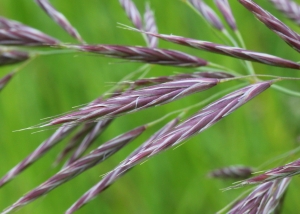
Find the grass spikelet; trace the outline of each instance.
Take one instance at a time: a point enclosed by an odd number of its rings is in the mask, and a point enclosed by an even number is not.
[[[127,46],[111,45],[86,45],[78,46],[72,45],[74,46],[68,45],[69,48],[81,51],[86,52],[104,55],[106,56],[129,60],[135,62],[141,62],[145,63],[163,65],[167,66],[190,67],[197,67],[209,65],[207,61],[191,55],[181,52],[172,50],[148,48],[148,47]]]
[[[278,19],[268,12],[255,3],[251,0],[239,0],[239,2],[251,12],[263,23],[270,29],[286,42],[289,45],[297,51],[300,52],[300,35],[294,31]]]
[[[0,66],[9,65],[19,63],[28,60],[30,57],[29,53],[28,53],[24,51],[10,50],[4,49],[0,49]]]
[[[202,0],[189,0],[189,1],[199,12],[203,17],[205,19],[213,26],[217,29],[221,31],[225,28],[224,27],[218,15]]]
[[[231,10],[230,6],[228,2],[228,0],[216,0],[214,1],[216,5],[222,14],[225,19],[227,23],[234,32],[235,30],[236,32],[237,28],[236,22]]]
[[[119,1],[122,6],[128,17],[136,28],[141,29],[143,29],[142,19],[140,13],[137,8],[135,4],[130,0],[119,0]]]
[[[212,178],[227,179],[245,179],[251,177],[253,170],[251,167],[241,166],[228,166],[230,167],[226,167],[218,169],[212,170],[212,171],[208,173],[208,177]]]
[[[143,29],[147,32],[151,32],[156,33],[158,32],[156,23],[155,21],[154,12],[151,10],[150,5],[148,2],[146,5],[146,10],[144,14],[144,27]],[[147,35],[147,39],[148,47],[153,48],[157,48],[158,44],[158,40],[157,38],[150,35]]]
[[[96,120],[102,118],[110,118],[115,117],[122,114],[129,113],[155,106],[167,103],[188,95],[194,93],[206,90],[215,86],[219,83],[219,79],[205,78],[195,78],[191,79],[186,79],[174,81],[169,82],[157,85],[151,86],[137,90],[125,92],[118,96],[107,99],[106,101],[98,105],[98,104],[89,106],[80,110],[52,120],[44,126],[55,125],[65,123],[71,123],[69,122],[79,123],[87,121]]]
[[[60,42],[56,39],[49,36],[36,29],[30,27],[15,21],[0,17],[0,45],[8,45],[29,46],[49,46],[58,45]]]
[[[285,179],[280,179],[268,182],[260,185],[256,188],[245,198],[240,201],[228,212],[226,213],[230,214],[234,214],[255,213],[260,213],[269,214],[273,212],[277,207],[280,203],[282,197],[283,197],[286,190],[291,180],[290,178],[283,178]]]
[[[80,43],[84,43],[84,42],[77,30],[73,27],[63,14],[59,12],[52,6],[48,0],[35,0],[35,1],[51,18],[59,25],[70,35],[74,38],[78,40]]]
[[[248,50],[241,48],[228,46],[214,43],[206,41],[197,40],[189,38],[180,37],[180,36],[160,34],[156,34],[148,32],[143,32],[145,33],[159,38],[167,41],[186,46],[206,51],[218,54],[220,54],[240,59],[257,62],[269,65],[275,66],[295,69],[299,69],[300,67],[298,63],[268,54]],[[138,31],[141,32],[143,31]]]
[[[286,16],[290,19],[294,21],[296,24],[300,25],[300,8],[299,3],[298,5],[295,1],[289,0],[270,0],[279,11],[280,11]]]

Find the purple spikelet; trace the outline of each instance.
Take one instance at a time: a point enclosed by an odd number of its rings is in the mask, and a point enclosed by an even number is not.
[[[224,27],[218,15],[202,0],[189,0],[189,1],[200,13],[209,23],[217,29],[221,31],[225,28]]]
[[[260,185],[254,190],[245,198],[241,200],[236,204],[234,206],[229,212],[226,213],[231,214],[237,214],[254,213],[252,214],[259,213],[266,214],[273,213],[273,212],[277,207],[280,203],[281,199],[284,195],[289,184],[291,179],[289,178],[285,178],[283,179],[279,179],[265,183]]]
[[[215,0],[215,3],[225,19],[227,23],[233,31],[236,31],[237,29],[236,22],[231,10],[230,6],[228,2],[228,0]]]
[[[51,37],[43,33],[38,30],[25,25],[18,22],[1,17],[0,18],[0,45],[10,45],[31,46],[50,46],[57,45],[60,43],[58,40]]]
[[[286,42],[289,45],[297,51],[300,52],[300,35],[294,31],[275,17],[271,14],[252,1],[250,0],[239,0],[240,3],[250,11],[263,23],[270,29]]]
[[[107,45],[86,45],[78,46],[72,45],[67,46],[72,49],[75,49],[80,51],[87,52],[104,55],[110,57],[124,59],[136,62],[140,62],[152,64],[164,65],[168,66],[189,67],[197,67],[209,65],[207,61],[194,56],[189,55],[185,53],[177,51],[164,49],[143,47],[133,46]]]
[[[45,124],[46,126],[72,122],[77,123],[99,119],[104,117],[109,118],[115,117],[122,114],[129,113],[155,106],[167,103],[194,93],[206,90],[211,88],[215,86],[219,83],[219,79],[207,78],[195,78],[191,79],[186,79],[168,82],[161,84],[156,85],[143,88],[138,90],[128,91],[118,96],[110,98],[98,105],[92,105],[88,107],[81,109],[80,110],[52,120],[49,124]]]
[[[229,179],[245,179],[251,177],[252,173],[253,173],[253,169],[249,167],[241,166],[228,166],[230,167],[219,168],[221,169],[216,169],[210,172],[209,172],[208,176],[212,178]]]
[[[30,54],[24,51],[10,50],[4,49],[0,49],[0,66],[8,65],[23,62],[29,59],[30,58]]]
[[[211,42],[192,39],[179,36],[171,35],[160,34],[156,34],[148,32],[143,32],[145,33],[159,38],[167,41],[186,46],[218,54],[229,56],[240,59],[257,62],[269,65],[275,66],[295,69],[299,69],[300,67],[298,63],[285,59],[268,54],[248,50],[241,48],[228,46],[220,44],[213,43]]]
[[[74,38],[78,40],[79,42],[84,43],[84,42],[77,30],[73,27],[63,14],[59,12],[52,6],[48,0],[35,0],[36,2],[48,15],[70,35]]]
[[[270,0],[278,10],[285,14],[289,19],[293,20],[296,24],[300,25],[300,5],[295,2],[291,0]]]
[[[144,28],[143,28],[146,32],[150,32],[157,33],[157,28],[155,20],[153,11],[151,9],[149,4],[146,4],[146,10],[144,16]],[[157,48],[158,43],[158,39],[157,38],[150,35],[147,35],[147,39],[148,47],[153,48]]]
[[[283,166],[277,167],[266,171],[262,174],[248,179],[240,182],[238,184],[231,187],[229,187],[229,189],[234,188],[238,188],[245,185],[256,184],[263,183],[275,180],[276,179],[281,179],[298,175],[299,173],[300,175],[300,161],[299,159],[295,161],[290,163]]]
[[[130,0],[119,0],[119,1],[126,13],[129,18],[133,24],[137,29],[143,29],[142,21],[141,16],[139,12],[134,3]]]

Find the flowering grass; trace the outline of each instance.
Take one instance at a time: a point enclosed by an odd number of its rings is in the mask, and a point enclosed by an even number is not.
[[[260,9],[251,1],[206,1],[194,8],[198,15],[187,5],[196,1],[177,2],[167,1],[164,5],[154,0],[147,4],[135,1],[101,1],[91,4],[39,0],[35,1],[20,1],[26,9],[20,13],[13,13],[16,5],[9,1],[3,3],[3,17],[21,22],[2,20],[1,37],[11,52],[3,57],[2,64],[13,64],[1,67],[0,117],[2,122],[0,140],[2,166],[0,172],[4,176],[1,182],[0,207],[7,213],[26,204],[20,211],[26,213],[96,213],[100,211],[104,213],[214,213],[231,203],[246,187],[223,192],[219,190],[231,186],[233,182],[208,179],[207,174],[215,169],[236,172],[234,168],[225,168],[234,165],[252,166],[254,171],[267,171],[297,159],[297,152],[292,152],[280,159],[272,160],[287,151],[295,149],[299,128],[298,124],[299,76],[298,52],[298,39],[296,27],[289,20],[285,26],[286,17],[273,7],[274,1],[259,3]],[[253,211],[259,207],[271,212],[278,204],[283,205],[283,213],[289,213],[295,209],[298,194],[296,186],[298,181],[292,175],[284,185],[289,190],[277,194],[284,197],[284,201],[272,201],[272,191],[265,191],[264,205],[247,202],[248,198],[266,186],[280,187],[280,180],[270,180],[274,183],[259,184],[254,192],[244,199]],[[148,127],[139,138],[118,151],[103,144],[137,127]],[[141,33],[120,29],[118,23],[137,28]],[[177,123],[166,129],[162,128],[175,117]],[[268,9],[281,23],[261,10]],[[49,194],[38,201],[33,201],[48,192]],[[27,127],[31,130],[12,132]],[[98,159],[96,147],[102,152]],[[26,65],[21,62],[31,56]],[[130,3],[136,4],[132,13]],[[251,12],[264,23],[260,24]],[[172,41],[179,44],[163,41],[158,38]],[[183,47],[178,44],[196,47],[192,48]],[[236,209],[230,205],[226,211]],[[157,130],[165,130],[156,136]],[[221,25],[214,16],[220,17]],[[7,77],[11,71],[15,76]],[[16,165],[26,157],[25,162]],[[79,17],[78,14],[90,14]]]

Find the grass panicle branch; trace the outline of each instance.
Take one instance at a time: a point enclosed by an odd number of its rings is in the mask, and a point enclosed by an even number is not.
[[[199,58],[179,51],[162,49],[154,48],[143,47],[131,46],[109,45],[84,45],[80,46],[72,45],[68,45],[67,48],[75,49],[75,50],[92,53],[99,54],[111,57],[119,58],[137,62],[141,62],[145,63],[163,65],[168,66],[191,67],[199,67],[208,65],[207,61]]]
[[[86,197],[81,199],[81,202],[79,207],[77,203],[72,206],[66,213],[73,213],[75,209],[76,210],[80,208],[81,204],[87,203],[91,198],[92,197],[100,193],[106,189],[120,177],[133,168],[136,164],[132,165],[133,164],[129,165],[127,163],[131,158],[152,146],[155,141],[168,132],[178,124],[180,118],[176,118],[168,123],[158,131],[150,137],[150,138],[134,151],[124,160],[114,169],[106,174],[100,182],[96,185],[93,188],[90,192],[92,196],[91,197]]]
[[[262,82],[251,85],[238,90],[231,93],[210,104],[202,109],[198,112],[183,122],[178,125],[151,144],[153,145],[144,151],[137,154],[129,160],[128,165],[138,162],[143,158],[150,157],[166,149],[177,145],[196,134],[200,133],[234,111],[241,106],[246,103],[250,100],[270,87],[273,81],[265,81],[267,82]]]
[[[197,40],[174,35],[156,34],[149,32],[138,31],[140,32],[155,36],[161,39],[178,44],[210,52],[224,55],[240,59],[245,60],[251,61],[274,66],[281,67],[296,69],[300,68],[299,64],[295,62],[265,53],[261,53],[244,49],[242,48],[234,47],[218,44],[206,41]]]
[[[123,162],[122,165],[116,168],[117,169],[121,168],[128,169],[165,150],[175,146],[210,127],[224,117],[228,115],[247,102],[262,92],[269,88],[272,82],[268,81],[251,85],[233,92],[210,104],[188,119],[168,131],[156,139],[154,139],[150,146],[148,146],[132,155]],[[71,214],[98,195],[103,190],[104,186],[101,182],[97,184],[89,190],[79,199],[78,199],[66,213]]]
[[[75,110],[49,118],[42,123],[26,129],[42,128],[50,126],[60,126],[55,132],[23,160],[4,175],[0,180],[0,188],[6,184],[36,161],[66,137],[71,137],[55,160],[56,165],[67,159],[61,169],[44,182],[26,194],[1,213],[9,213],[41,197],[80,174],[106,160],[134,140],[149,128],[164,121],[172,115],[181,114],[153,134],[114,168],[104,175],[101,180],[78,199],[65,213],[70,214],[78,210],[102,192],[132,168],[169,149],[176,148],[213,125],[271,87],[295,96],[299,96],[298,92],[273,83],[283,80],[288,81],[299,80],[295,71],[292,77],[265,74],[255,70],[250,61],[283,68],[300,69],[300,63],[287,59],[268,54],[264,50],[260,52],[248,50],[240,33],[229,0],[213,0],[209,2],[202,0],[183,0],[203,17],[212,32],[228,45],[218,44],[213,42],[172,35],[158,34],[158,26],[165,24],[157,22],[149,3],[145,4],[145,11],[141,14],[133,0],[118,0],[134,28],[120,24],[123,28],[140,32],[147,43],[146,47],[109,44],[87,44],[67,18],[52,5],[50,0],[34,0],[51,18],[71,36],[77,40],[77,44],[63,42],[36,29],[16,21],[0,17],[0,66],[12,65],[24,62],[18,67],[0,79],[0,92],[9,82],[13,75],[38,56],[53,55],[65,53],[81,53],[121,59],[122,61],[137,62],[145,64],[135,71],[125,76],[99,97],[88,104],[77,106]],[[229,179],[245,179],[224,190],[236,188],[250,184],[258,184],[246,198],[227,206],[228,214],[263,213],[279,212],[288,186],[292,177],[300,173],[300,159],[285,165],[274,168],[252,177],[253,168],[240,165],[218,168],[207,175],[212,178]],[[150,115],[151,122],[144,122],[139,126],[118,136],[100,145],[94,145],[97,139],[108,128],[115,118],[127,115],[135,122],[133,113],[159,106],[214,87],[229,80],[233,86],[226,87],[226,83],[206,93],[212,92],[204,99],[175,111],[170,108],[166,114]],[[265,25],[294,49],[300,52],[300,35],[264,9],[251,0],[239,0],[240,3]],[[217,57],[221,55],[237,58],[249,75],[237,71],[235,65],[231,68],[201,58],[176,50],[158,48],[158,39],[212,53]],[[300,23],[298,4],[291,0],[270,0],[277,8],[298,24]],[[174,72],[170,75],[165,67],[149,65],[151,64],[195,69],[188,72]],[[188,112],[201,106],[201,110],[186,118],[182,119]],[[152,70],[165,68],[159,76],[153,75]],[[268,110],[258,105],[259,112]],[[214,3],[218,11],[209,7]],[[126,125],[120,123],[121,127],[126,129]],[[264,105],[269,101],[260,100]],[[242,80],[242,85],[234,84]],[[262,81],[263,77],[270,80]],[[118,39],[122,40],[119,34]]]
[[[33,163],[40,158],[47,152],[66,137],[67,136],[74,130],[78,127],[75,125],[65,125],[67,126],[62,126],[55,131],[54,133],[29,155],[22,161],[13,168],[5,175],[1,178],[0,183],[0,187],[1,187],[7,183],[23,171]],[[94,123],[86,123],[83,127],[72,139],[74,141],[79,140],[82,136],[90,134],[89,132],[92,130],[95,125]],[[96,104],[102,101],[102,100],[103,99],[99,98],[86,105],[88,106]],[[105,128],[105,125],[103,125],[102,128]],[[103,121],[103,124],[105,124],[105,121]]]
[[[161,105],[175,100],[189,95],[194,93],[203,91],[211,88],[215,86],[219,83],[219,79],[207,78],[194,78],[192,79],[186,79],[174,81],[147,87],[138,90],[128,91],[118,96],[110,98],[100,104],[92,105],[61,117],[56,118],[44,125],[46,126],[72,122],[76,123],[80,123],[85,121],[98,120],[101,118],[111,118],[127,113],[131,113],[154,106]]]
[[[33,201],[45,194],[49,192],[60,185],[82,173],[84,171],[107,159],[126,145],[132,141],[145,131],[147,127],[145,126],[141,126],[128,132],[116,137],[113,139],[103,144],[99,147],[91,152],[83,158],[79,159],[63,169],[55,175],[43,183],[38,187],[31,191],[21,198],[15,203],[10,207],[3,212],[3,214],[8,213]]]

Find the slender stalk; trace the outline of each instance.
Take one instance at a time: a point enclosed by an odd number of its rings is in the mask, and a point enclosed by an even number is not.
[[[276,90],[291,96],[300,97],[300,92],[291,90],[280,86],[274,84],[273,86],[272,84],[272,88],[275,89],[276,89]]]

